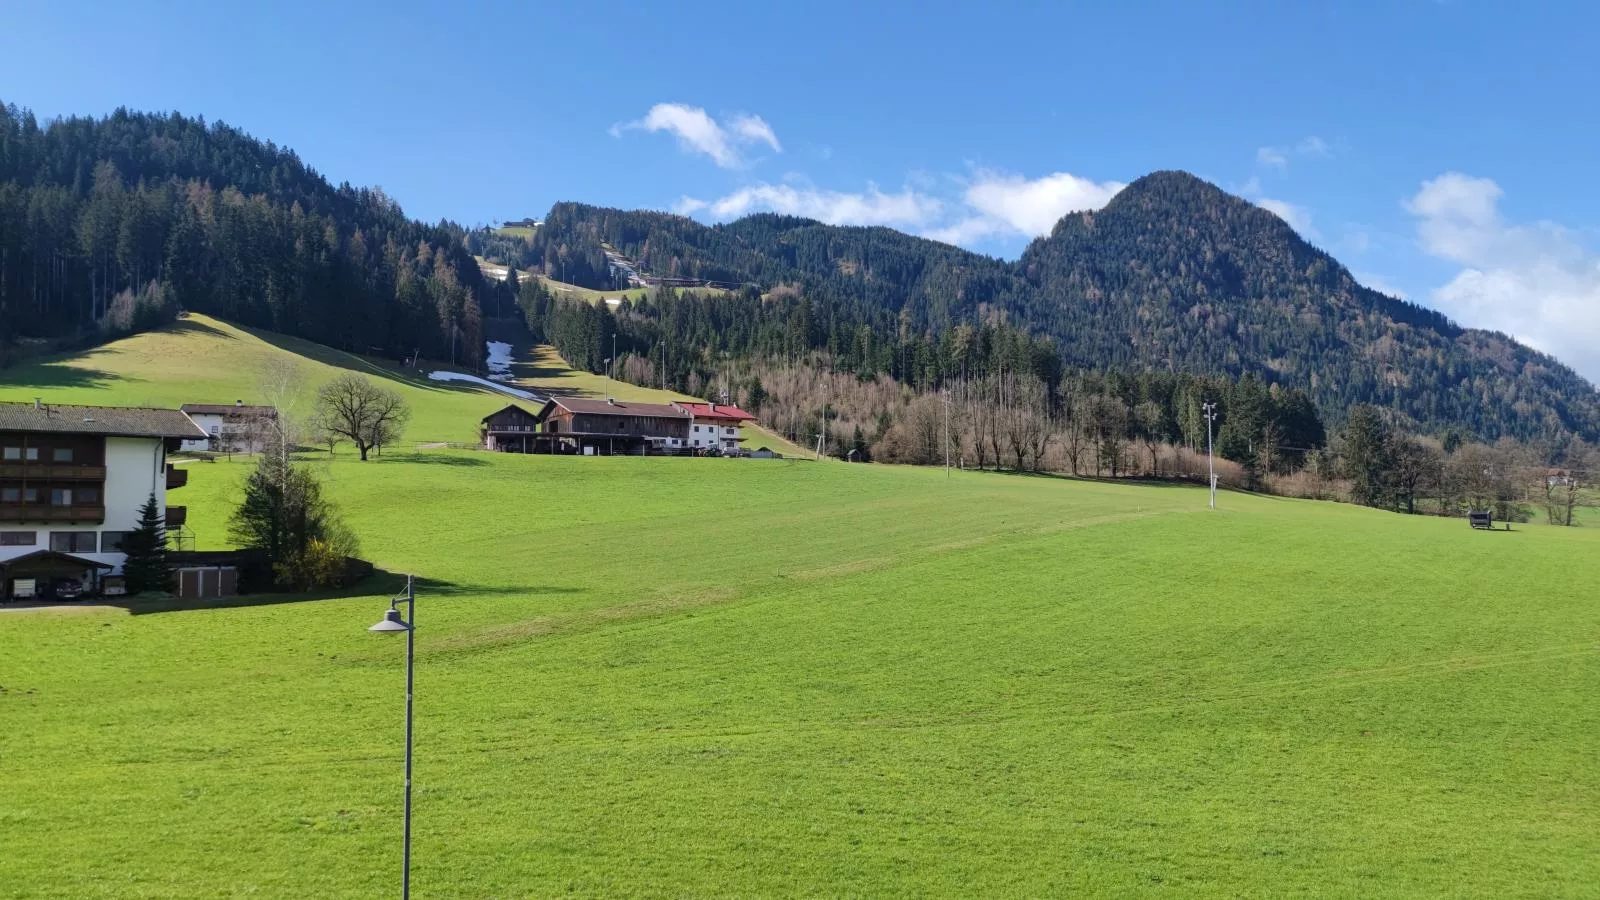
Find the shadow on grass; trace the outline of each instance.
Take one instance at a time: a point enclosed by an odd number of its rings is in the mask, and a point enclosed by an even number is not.
[[[275,332],[244,326],[235,326],[263,342],[286,352],[334,367],[400,383],[419,390],[454,393],[481,393],[483,389],[468,382],[434,381],[428,378],[425,373],[435,368],[451,368],[447,364],[421,360],[415,369],[403,367],[398,360],[382,356],[371,356],[333,348],[303,339]]]
[[[122,376],[101,370],[66,365],[58,362],[33,362],[20,364],[12,369],[0,370],[0,388],[28,388],[42,391],[54,388],[69,389],[108,389],[116,383],[129,380]],[[46,402],[50,402],[50,397],[46,395],[41,398]]]
[[[1204,479],[1194,479],[1175,476],[1145,476],[1113,477],[1098,475],[1075,475],[1064,473],[1006,469],[999,470],[986,469],[966,469],[962,471],[1009,477],[1067,481],[1099,484],[1174,488],[1179,487],[1205,487]],[[1219,485],[1218,492],[1251,493],[1240,489]]]
[[[414,453],[409,455],[375,456],[369,461],[378,464],[418,464],[457,467],[481,467],[489,464],[484,458],[476,456],[449,455],[432,453]]]
[[[133,615],[213,609],[253,607],[366,597],[394,597],[405,592],[406,575],[380,569],[348,587],[328,591],[304,593],[258,593],[216,598],[142,600],[138,599],[96,601],[100,605],[124,609]],[[485,585],[416,577],[413,585],[418,598],[475,596],[535,596],[580,593],[582,589],[541,585]]]

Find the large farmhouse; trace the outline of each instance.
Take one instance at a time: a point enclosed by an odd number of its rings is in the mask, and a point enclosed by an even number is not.
[[[163,409],[50,405],[35,403],[0,403],[0,600],[96,592],[104,576],[118,574],[126,556],[120,551],[122,538],[137,527],[140,510],[153,494],[169,528],[183,527],[186,508],[166,505],[166,490],[183,486],[187,473],[169,466],[165,457],[187,440],[204,440],[208,435],[179,409]]]
[[[550,399],[536,412],[512,404],[482,419],[483,442],[486,449],[506,452],[599,455],[689,454],[711,451],[731,455],[739,452],[741,426],[755,417],[734,406],[694,402],[675,402],[668,404],[641,403],[611,399],[601,400],[558,397]]]

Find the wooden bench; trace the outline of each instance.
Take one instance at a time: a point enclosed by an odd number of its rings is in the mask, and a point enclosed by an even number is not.
[[[1471,511],[1468,516],[1470,525],[1473,529],[1488,530],[1493,530],[1492,515],[1489,511]]]

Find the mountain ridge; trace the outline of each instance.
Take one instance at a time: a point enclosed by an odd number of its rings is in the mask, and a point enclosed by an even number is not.
[[[994,315],[1055,340],[1067,365],[1093,369],[1165,369],[1211,375],[1255,375],[1309,391],[1332,421],[1357,402],[1385,406],[1420,431],[1463,429],[1485,438],[1535,438],[1567,433],[1600,438],[1600,392],[1568,366],[1499,332],[1462,326],[1441,312],[1365,287],[1333,256],[1309,242],[1280,217],[1185,171],[1163,170],[1135,179],[1099,211],[1068,213],[1012,262],[879,226],[834,226],[799,217],[764,212],[712,226],[669,213],[557,203],[526,247],[533,268],[551,267],[559,253],[604,240],[657,275],[794,286],[834,315],[854,317],[882,329],[940,329]]]

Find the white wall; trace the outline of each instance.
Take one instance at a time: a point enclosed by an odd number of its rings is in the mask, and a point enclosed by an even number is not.
[[[0,523],[0,531],[36,531],[37,537],[34,546],[0,546],[0,561],[50,549],[50,532],[55,531],[96,531],[98,549],[104,531],[131,531],[137,526],[140,510],[153,490],[163,516],[166,508],[164,443],[159,439],[107,437],[105,450],[106,478],[103,487],[105,518],[102,523]],[[125,555],[119,552],[72,554],[116,566],[110,574],[118,574]]]
[[[220,435],[224,421],[224,417],[216,414],[200,413],[193,413],[188,415],[193,421],[210,435]],[[210,449],[212,445],[210,440],[184,440],[181,445],[182,450],[197,451],[204,451]]]

